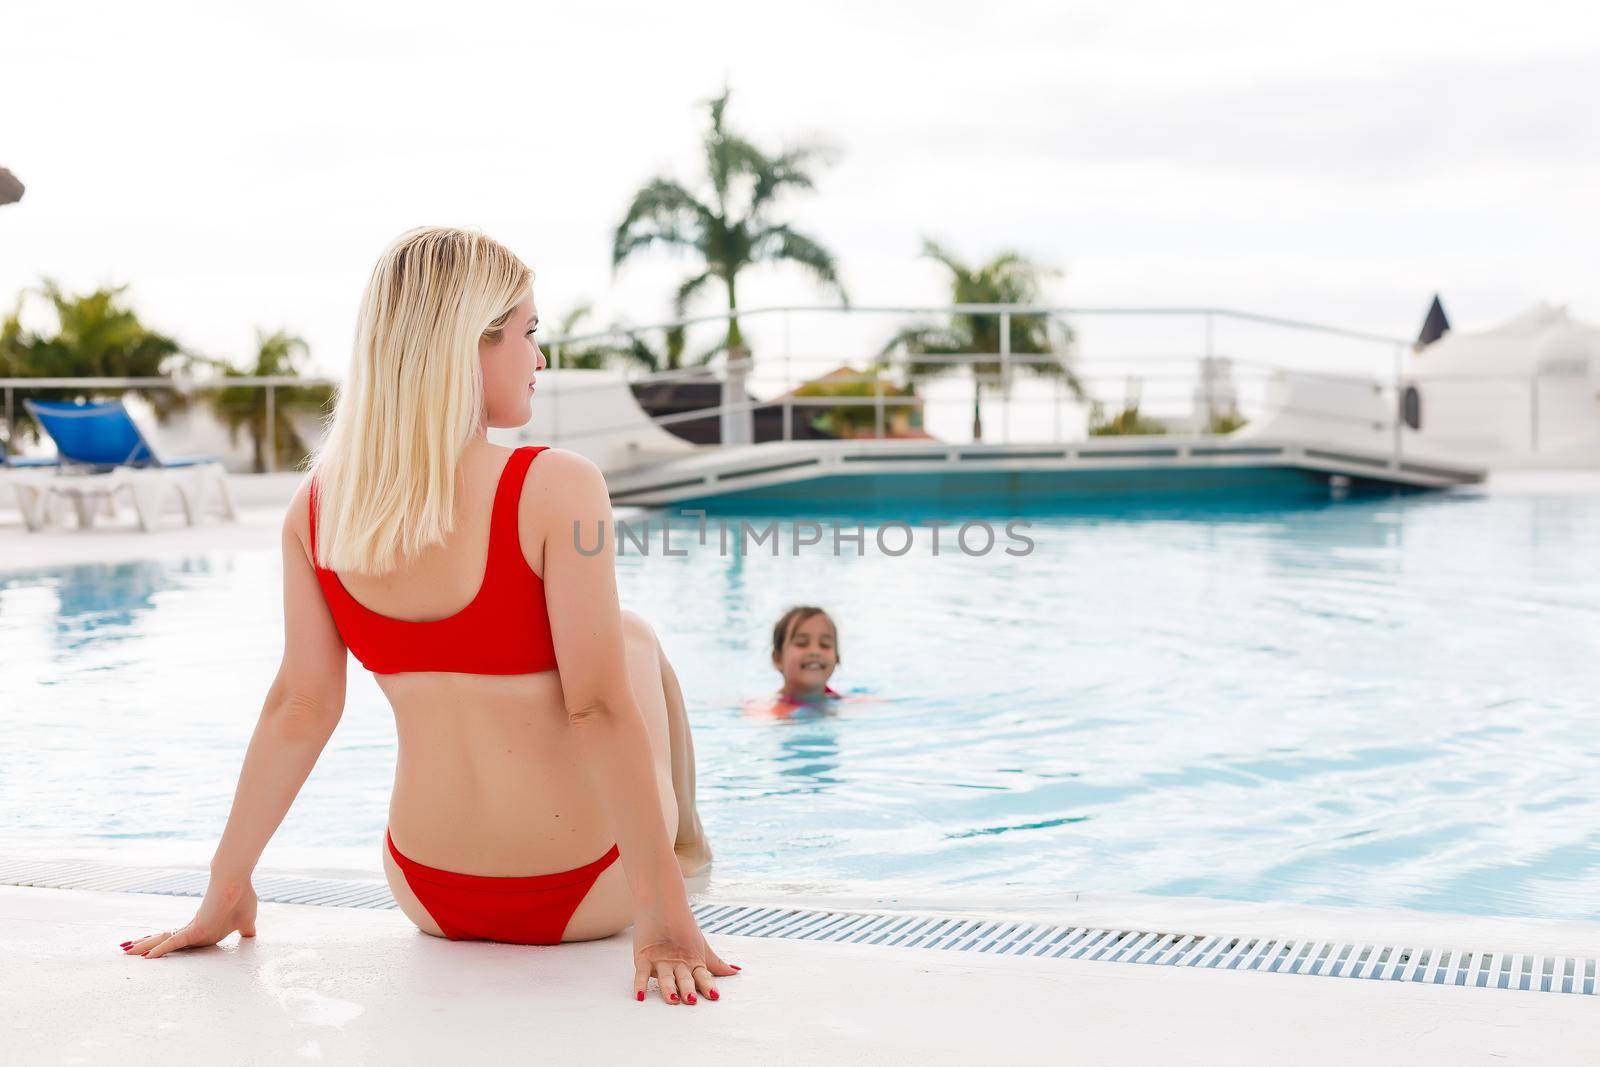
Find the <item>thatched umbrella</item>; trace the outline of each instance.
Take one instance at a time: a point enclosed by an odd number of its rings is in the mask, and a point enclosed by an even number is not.
[[[0,205],[14,203],[20,200],[24,191],[24,185],[6,168],[0,166]]]

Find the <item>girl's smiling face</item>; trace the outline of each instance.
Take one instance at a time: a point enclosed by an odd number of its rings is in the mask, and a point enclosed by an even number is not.
[[[783,674],[785,690],[791,692],[821,692],[836,668],[838,661],[836,649],[836,630],[830,618],[824,613],[817,613],[794,626],[780,656],[774,654],[774,665]]]

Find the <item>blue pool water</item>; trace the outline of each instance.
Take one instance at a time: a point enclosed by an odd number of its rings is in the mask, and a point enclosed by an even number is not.
[[[1113,891],[1552,917],[1600,919],[1600,665],[1600,498],[1462,493],[1272,507],[1201,504],[1159,510],[1027,515],[1031,554],[967,556],[918,527],[905,556],[878,553],[869,521],[864,558],[813,547],[779,554],[733,555],[675,536],[687,555],[619,560],[622,601],[654,620],[691,701],[705,820],[722,870],[741,881],[845,892],[957,891],[989,903],[1016,892]],[[0,853],[127,862],[205,862],[226,814],[242,752],[280,653],[276,554],[267,552],[0,573]],[[394,756],[393,725],[379,691],[353,662],[349,707],[330,746],[263,865],[376,870]],[[832,685],[871,698],[781,723],[744,714],[740,702],[776,685],[763,646],[776,615],[799,600],[825,603],[840,621],[843,664]]]

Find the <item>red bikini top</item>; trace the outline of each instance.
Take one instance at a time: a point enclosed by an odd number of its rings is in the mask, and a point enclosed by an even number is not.
[[[338,630],[348,648],[371,673],[438,672],[502,675],[539,673],[557,668],[542,581],[527,563],[518,540],[518,506],[527,469],[536,455],[549,446],[524,446],[516,449],[504,466],[495,492],[485,571],[477,594],[467,606],[446,619],[407,621],[371,611],[354,599],[335,572],[316,564],[316,483],[313,475],[310,500],[310,536],[314,569]]]

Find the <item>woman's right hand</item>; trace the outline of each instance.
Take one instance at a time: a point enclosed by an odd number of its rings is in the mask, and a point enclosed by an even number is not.
[[[218,879],[214,875],[193,920],[178,929],[143,936],[122,944],[124,953],[152,959],[180,949],[214,945],[237,930],[245,938],[255,937],[258,900],[249,879]]]
[[[691,917],[675,931],[667,928],[667,924],[636,923],[634,936],[635,994],[637,1000],[644,1001],[650,977],[656,977],[662,999],[669,1004],[697,1004],[697,993],[713,1001],[721,998],[714,979],[735,975],[741,968],[725,963],[711,948]]]

